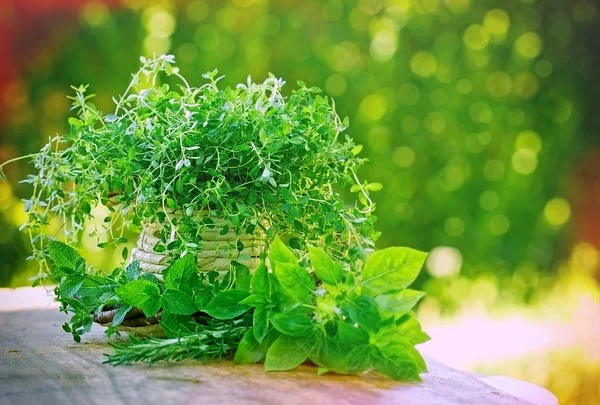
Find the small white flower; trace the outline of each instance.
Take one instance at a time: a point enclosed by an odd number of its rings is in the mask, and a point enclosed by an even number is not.
[[[315,290],[315,294],[320,297],[324,297],[326,293],[326,290],[321,286]]]
[[[265,168],[260,178],[261,181],[268,181],[271,177],[271,171],[267,168]]]

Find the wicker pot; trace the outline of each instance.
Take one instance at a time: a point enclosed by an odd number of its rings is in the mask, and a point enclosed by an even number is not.
[[[251,272],[257,268],[260,263],[259,256],[264,247],[264,240],[244,233],[239,235],[232,230],[224,235],[219,234],[219,229],[202,231],[202,247],[198,254],[198,272],[204,272],[214,270],[224,274],[231,268],[231,262],[235,260],[247,266]],[[137,241],[137,245],[132,251],[131,261],[139,261],[142,271],[155,274],[159,279],[163,270],[174,260],[169,251],[158,253],[154,251],[155,246],[161,243],[159,236],[160,228],[155,225],[145,225]],[[236,247],[239,240],[243,243],[245,249],[238,251]],[[250,256],[250,259],[238,259],[241,254]]]
[[[232,230],[223,235],[219,232],[227,222],[223,220],[215,220],[217,227],[204,230],[201,235],[201,248],[198,253],[197,267],[199,272],[218,271],[221,277],[229,271],[234,260],[245,265],[253,272],[261,262],[259,256],[265,245],[264,234],[249,235],[245,233],[239,234]],[[132,251],[130,262],[138,261],[143,272],[151,273],[162,281],[162,271],[167,268],[174,258],[172,253],[168,251],[158,253],[154,251],[154,247],[161,243],[159,237],[161,229],[160,225],[152,224],[145,224],[137,241],[137,245]],[[126,315],[125,319],[117,329],[138,336],[165,336],[159,323],[162,314],[160,312],[155,316],[148,318],[138,309],[134,308]],[[94,317],[94,321],[104,326],[110,326],[114,317],[116,308],[112,307],[106,307]],[[238,242],[242,242],[244,246],[242,251],[237,250]],[[181,214],[169,211],[168,215],[175,217]],[[240,255],[245,255],[245,259],[239,259]]]

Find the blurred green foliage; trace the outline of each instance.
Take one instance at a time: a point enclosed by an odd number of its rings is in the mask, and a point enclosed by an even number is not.
[[[28,63],[22,80],[13,86],[13,113],[3,128],[3,146],[12,145],[17,154],[35,152],[50,134],[67,131],[69,84],[90,83],[99,108],[107,112],[113,108],[110,97],[122,93],[139,56],[173,52],[184,75],[199,84],[203,72],[217,68],[224,75],[226,85],[244,81],[248,75],[259,81],[272,72],[287,81],[288,93],[298,79],[321,88],[335,100],[339,115],[351,117],[350,135],[365,146],[363,153],[372,160],[360,173],[366,180],[383,183],[385,188],[376,195],[380,247],[399,244],[433,252],[427,265],[431,275],[439,277],[460,272],[468,277],[493,272],[499,278],[525,266],[533,271],[552,268],[563,247],[571,214],[567,191],[572,167],[591,140],[584,136],[586,85],[592,75],[593,56],[582,39],[597,20],[598,8],[592,1],[408,0],[333,0],[273,1],[261,0],[153,2],[126,0],[123,5],[112,9],[99,1],[85,3],[74,24],[57,26],[55,38]],[[29,169],[9,173],[16,182]],[[17,189],[17,195],[27,195],[25,187]]]

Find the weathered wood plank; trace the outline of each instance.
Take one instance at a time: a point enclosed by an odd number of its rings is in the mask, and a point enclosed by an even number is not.
[[[292,372],[278,373],[265,373],[260,366],[237,366],[228,362],[206,365],[196,362],[149,366],[141,365],[114,367],[102,364],[103,354],[109,351],[100,327],[95,327],[91,335],[85,335],[82,343],[76,344],[60,327],[65,317],[54,309],[12,312],[0,312],[0,404],[169,404],[178,402],[188,404],[238,404],[242,405],[265,404],[289,404],[293,405],[332,404],[348,405],[367,404],[437,404],[441,405],[474,404],[499,404],[506,405],[527,403],[486,385],[470,374],[457,371],[429,359],[430,373],[424,376],[423,384],[398,383],[373,374],[357,376],[316,375],[316,367],[305,365]]]

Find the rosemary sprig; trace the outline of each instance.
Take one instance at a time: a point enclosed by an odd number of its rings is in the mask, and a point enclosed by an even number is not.
[[[196,331],[191,333],[181,333],[180,337],[165,339],[156,338],[138,339],[130,335],[129,342],[113,343],[108,343],[115,351],[111,354],[106,354],[107,358],[105,363],[115,366],[140,362],[150,363],[176,361],[190,359],[207,361],[232,354],[237,348],[243,335],[251,328],[240,320],[230,321],[213,322],[206,326],[198,326]]]

